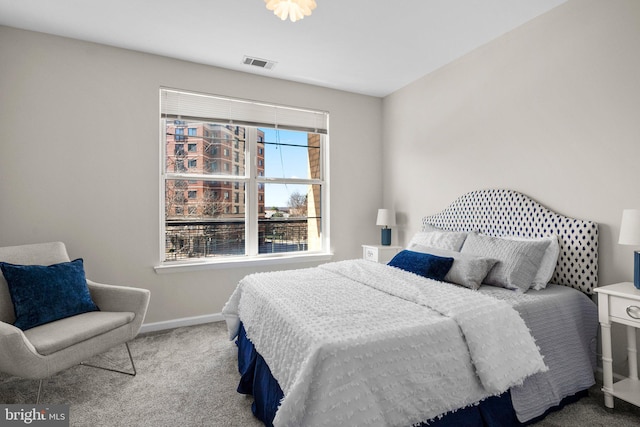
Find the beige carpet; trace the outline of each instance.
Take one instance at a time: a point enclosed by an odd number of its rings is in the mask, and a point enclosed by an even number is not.
[[[152,426],[156,427],[193,426],[262,426],[250,413],[251,399],[235,392],[238,379],[235,345],[226,339],[225,323],[215,323],[138,336],[130,345],[139,375],[132,377],[82,366],[74,367],[45,381],[42,402],[54,404],[70,404],[71,425],[81,427]],[[597,386],[593,387],[590,396],[568,406],[534,425],[538,427],[631,427],[640,425],[640,409],[616,399],[616,409],[611,413],[604,408],[602,395]],[[37,382],[0,375],[0,403],[34,403],[37,390]],[[125,347],[122,346],[90,361],[94,363],[127,369],[128,360]]]

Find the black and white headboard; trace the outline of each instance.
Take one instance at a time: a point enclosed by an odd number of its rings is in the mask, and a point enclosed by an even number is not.
[[[556,234],[559,239],[560,251],[557,266],[550,282],[575,288],[591,296],[598,283],[598,224],[594,222],[570,218],[551,211],[525,195],[512,190],[492,189],[474,191],[461,196],[440,213],[422,218],[422,226],[429,224],[446,230],[457,231],[477,231],[484,234],[500,237],[509,235],[533,238]]]

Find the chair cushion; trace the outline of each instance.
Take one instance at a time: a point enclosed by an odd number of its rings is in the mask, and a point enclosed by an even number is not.
[[[53,321],[83,313],[98,310],[91,298],[86,281],[82,259],[77,259],[73,261],[54,264],[49,266],[35,265],[20,265],[0,262],[0,268],[7,282],[15,313],[16,318],[14,325],[22,330],[26,330]]]
[[[40,354],[45,356],[56,352],[91,338],[105,333],[131,322],[134,318],[135,314],[131,312],[110,312],[94,311],[62,319],[32,328],[24,332],[26,337]]]

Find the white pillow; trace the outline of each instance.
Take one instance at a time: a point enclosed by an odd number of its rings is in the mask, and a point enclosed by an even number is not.
[[[540,290],[545,288],[550,281],[555,271],[560,250],[559,246],[558,235],[553,234],[542,238],[528,238],[512,236],[505,237],[505,238],[515,240],[548,240],[550,243],[545,252],[542,259],[531,288],[535,290]]]
[[[544,253],[550,244],[550,240],[513,240],[483,235],[471,231],[467,237],[460,253],[468,253],[479,256],[496,259],[499,261],[490,271],[483,282],[487,284],[525,292],[530,288],[539,269]]]
[[[432,227],[425,226],[425,230],[415,234],[410,241],[406,249],[411,249],[411,246],[416,245],[459,252],[466,238],[468,233],[464,232],[456,232],[443,230]]]
[[[454,283],[474,290],[478,290],[491,268],[499,261],[495,259],[486,258],[469,254],[417,245],[414,245],[409,249],[417,252],[421,252],[443,257],[452,257],[454,261],[450,269],[444,279],[447,282]]]

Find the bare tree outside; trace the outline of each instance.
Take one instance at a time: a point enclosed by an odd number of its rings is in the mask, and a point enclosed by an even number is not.
[[[290,216],[295,217],[307,217],[307,195],[296,191],[290,194],[288,202],[288,206],[290,209]]]

